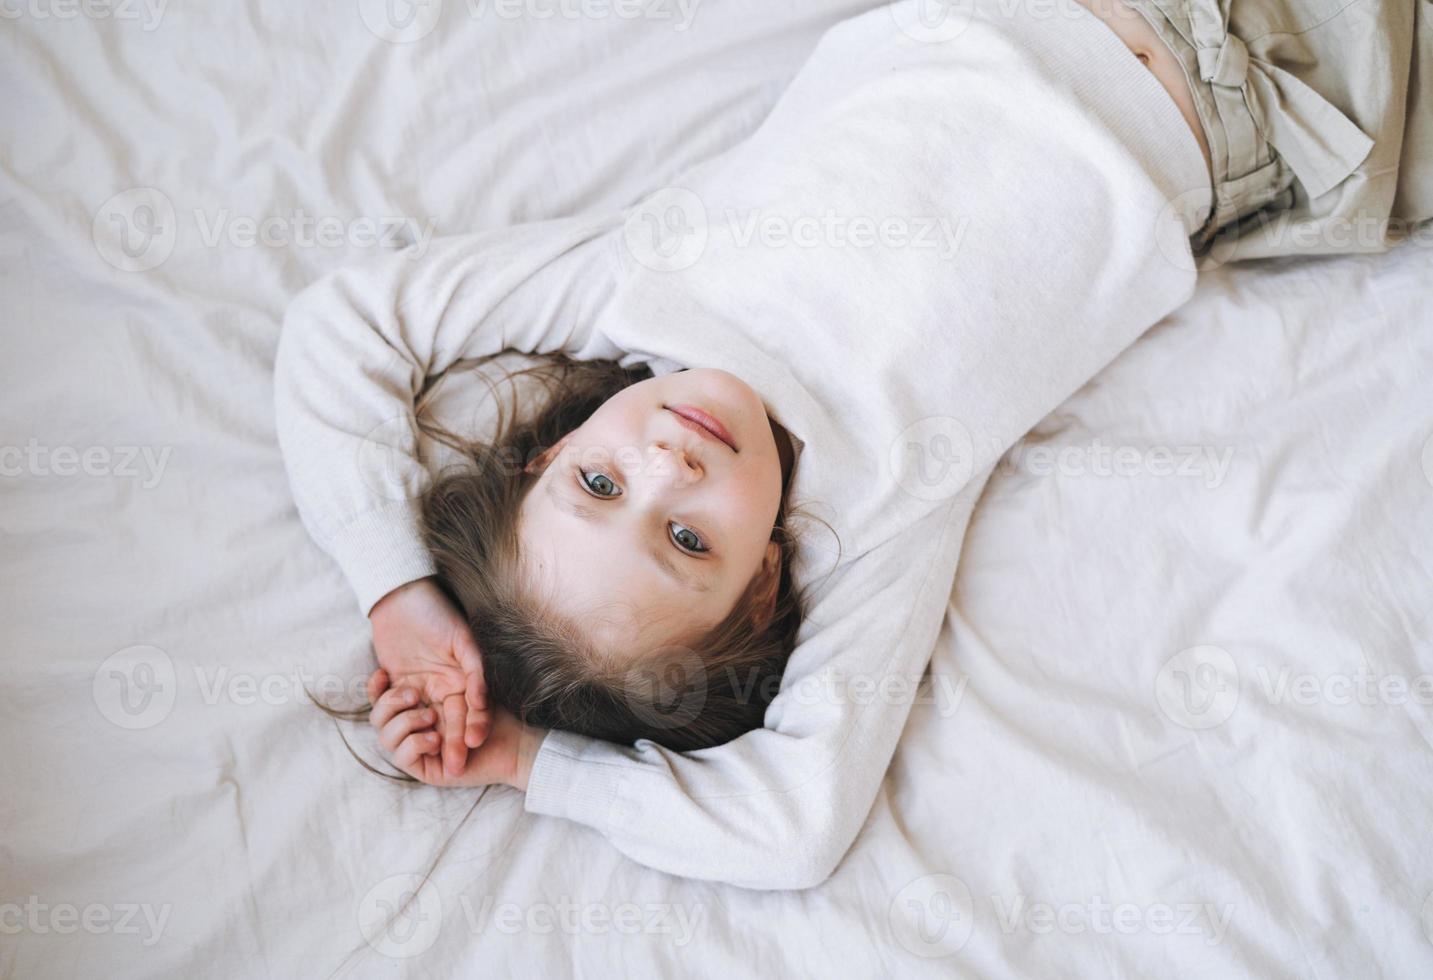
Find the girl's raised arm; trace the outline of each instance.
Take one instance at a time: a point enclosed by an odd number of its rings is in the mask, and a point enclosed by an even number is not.
[[[810,615],[764,727],[715,748],[680,754],[643,739],[626,748],[564,731],[546,734],[528,776],[526,811],[563,817],[593,827],[629,858],[671,874],[758,889],[799,889],[819,885],[834,871],[865,823],[914,703],[933,704],[938,711],[954,710],[964,689],[945,676],[923,687],[920,681],[942,623],[967,521],[990,472],[987,468],[955,497],[892,539],[861,556],[858,571],[849,565],[837,570]]]
[[[614,238],[603,235],[621,216],[551,221],[433,240],[422,254],[414,247],[324,276],[296,297],[286,313],[275,368],[276,426],[292,489],[304,526],[342,568],[365,614],[392,589],[435,572],[418,530],[418,497],[426,474],[417,454],[418,434],[413,407],[424,382],[459,361],[511,349],[531,353],[565,352],[580,359],[621,357],[591,326],[613,284]]]

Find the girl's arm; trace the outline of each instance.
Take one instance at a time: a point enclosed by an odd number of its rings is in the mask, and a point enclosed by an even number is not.
[[[926,690],[919,685],[944,616],[967,522],[989,470],[954,498],[899,535],[860,557],[856,575],[850,565],[836,572],[810,614],[764,727],[717,748],[677,754],[644,739],[627,748],[559,730],[548,733],[517,785],[525,778],[527,811],[563,817],[595,828],[629,858],[672,874],[759,889],[801,889],[821,884],[834,871],[866,820],[914,703],[933,705],[923,710],[954,710],[962,690],[946,676]]]
[[[480,745],[490,730],[480,655],[464,617],[429,576],[436,570],[421,540],[417,500],[428,474],[419,459],[415,402],[426,381],[464,358],[483,357],[509,348],[531,352],[565,351],[578,358],[611,357],[618,352],[593,330],[594,312],[612,286],[612,237],[602,237],[615,218],[555,221],[433,241],[426,252],[412,248],[324,276],[295,299],[286,314],[275,370],[276,429],[303,525],[343,570],[372,624],[374,652],[397,686],[414,689],[440,713],[441,761],[452,774],[462,773],[468,749]]]
[[[414,247],[326,275],[297,296],[286,313],[275,368],[276,427],[295,501],[306,529],[343,570],[365,615],[390,591],[436,571],[418,532],[418,499],[428,474],[419,459],[414,403],[426,380],[460,361],[512,349],[534,353],[564,351],[579,359],[616,358],[622,353],[595,332],[592,325],[613,284],[615,238],[603,235],[619,217],[544,222],[476,234],[434,239],[422,255]]]

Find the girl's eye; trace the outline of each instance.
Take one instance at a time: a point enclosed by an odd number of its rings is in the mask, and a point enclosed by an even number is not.
[[[673,530],[672,537],[675,542],[685,550],[697,553],[711,550],[702,543],[701,539],[693,530],[673,522],[669,525]]]
[[[579,479],[586,490],[594,496],[606,499],[614,498],[623,492],[609,477],[602,473],[579,470]],[[686,526],[673,522],[669,522],[672,539],[682,550],[693,553],[703,553],[711,550],[702,540],[699,534]]]
[[[590,474],[586,471],[580,471],[580,478],[587,489],[596,496],[607,498],[618,496],[621,491],[610,478],[600,473],[594,473]]]

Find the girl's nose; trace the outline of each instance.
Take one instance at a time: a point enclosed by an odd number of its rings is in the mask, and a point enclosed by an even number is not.
[[[698,461],[679,446],[674,447],[663,441],[655,441],[652,446],[658,465],[658,475],[678,486],[687,485],[702,477],[702,470]]]

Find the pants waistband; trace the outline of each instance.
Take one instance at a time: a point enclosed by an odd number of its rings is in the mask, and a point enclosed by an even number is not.
[[[1268,206],[1287,207],[1293,203],[1296,179],[1310,199],[1326,194],[1357,168],[1371,149],[1374,142],[1332,104],[1272,59],[1269,37],[1242,39],[1230,31],[1230,5],[1250,0],[1124,0],[1150,23],[1183,66],[1210,149],[1213,172],[1214,202],[1208,221],[1192,240],[1201,249],[1222,228]]]

